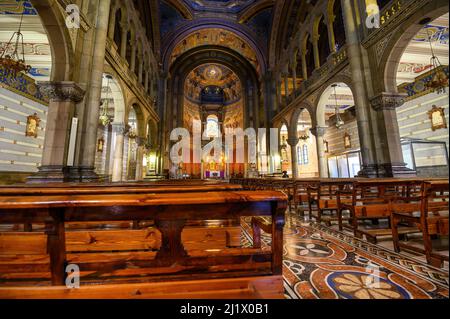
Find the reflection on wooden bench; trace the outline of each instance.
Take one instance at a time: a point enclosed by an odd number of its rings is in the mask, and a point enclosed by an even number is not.
[[[99,298],[111,297],[111,292],[119,289],[105,290],[104,284],[123,283],[123,292],[120,296],[137,297],[130,292],[137,284],[140,297],[159,297],[158,293],[167,292],[164,296],[178,298],[210,296],[238,298],[243,297],[283,297],[281,274],[282,252],[282,231],[287,198],[282,193],[269,191],[249,192],[237,190],[231,191],[157,192],[153,189],[147,193],[134,193],[125,191],[121,194],[58,194],[54,187],[50,190],[57,193],[50,195],[24,195],[0,194],[0,223],[45,225],[41,232],[31,233],[32,237],[40,236],[39,240],[28,240],[23,232],[20,240],[13,240],[15,233],[2,233],[0,241],[0,276],[1,280],[0,297],[11,298],[20,297],[41,297],[58,298],[62,296],[78,297],[93,296]],[[188,221],[223,220],[238,220],[243,216],[270,216],[274,222],[271,249],[239,248],[218,248],[205,240],[202,247],[188,242],[195,238],[195,233],[189,234]],[[78,225],[88,223],[123,223],[134,221],[153,222],[157,230],[135,229],[125,239],[120,231],[106,235],[107,231],[91,231],[89,237],[66,230],[65,224]],[[65,267],[66,263],[75,263],[80,267],[82,288],[76,292],[60,286],[65,284]],[[48,279],[59,288],[34,288],[30,283],[48,286]],[[218,289],[205,287],[205,280]],[[209,228],[211,241],[214,242],[214,234]],[[180,287],[187,287],[189,291],[179,292]],[[26,277],[20,277],[21,271],[25,271]],[[23,258],[18,258],[19,253],[27,255]],[[169,279],[174,283],[161,283]],[[153,286],[147,282],[160,282]],[[235,278],[226,281],[222,278]],[[91,286],[99,283],[103,285]]]
[[[421,192],[419,199],[407,206],[393,205],[392,224],[392,232],[395,251],[400,252],[401,248],[411,251],[426,254],[427,262],[437,267],[441,267],[443,260],[449,261],[448,255],[444,255],[437,252],[433,247],[432,238],[438,236],[449,236],[449,182],[448,181],[441,181],[423,182]],[[422,233],[423,243],[423,248],[415,246],[409,243],[400,242],[399,233],[400,225],[405,223],[409,226],[416,227]]]

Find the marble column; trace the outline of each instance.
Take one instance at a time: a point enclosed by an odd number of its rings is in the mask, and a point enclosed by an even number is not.
[[[108,38],[112,39],[113,41],[114,37],[115,29],[116,17],[115,12],[116,14],[116,7],[112,8],[111,9],[111,15],[109,20],[108,31]]]
[[[299,138],[297,137],[289,137],[287,140],[287,142],[290,146],[291,150],[292,172],[292,178],[298,178],[298,161],[297,146],[299,142]]]
[[[85,93],[75,82],[39,82],[38,86],[41,93],[49,98],[49,103],[42,159],[41,165],[38,169],[38,173],[28,177],[27,182],[32,183],[61,182],[67,181],[67,160],[72,119],[76,103],[79,103],[83,98]]]
[[[315,127],[310,130],[312,134],[316,137],[317,155],[318,157],[319,175],[322,178],[328,178],[328,166],[327,159],[325,155],[325,153],[324,136],[326,131],[326,127]]]
[[[379,134],[375,137],[379,140],[379,144],[382,145],[383,157],[378,162],[378,175],[384,177],[394,177],[415,176],[416,172],[407,168],[403,158],[403,154],[401,144],[397,117],[396,108],[404,104],[407,93],[386,93],[384,92],[377,95],[370,100],[373,108],[376,112],[376,122],[378,125],[378,130]]]
[[[277,112],[281,112],[280,111],[282,107],[282,100],[281,85],[282,81],[281,79],[281,75],[282,74],[278,73],[276,79],[277,104]]]
[[[313,52],[315,65],[315,69],[321,68],[320,67],[320,56],[319,52],[318,43],[320,35],[316,35],[313,39]]]
[[[327,26],[328,36],[330,51],[331,53],[335,53],[336,51],[336,46],[334,30],[333,24],[336,18],[333,14],[332,16],[328,16],[328,22]]]
[[[71,169],[71,175],[74,180],[78,180],[84,182],[88,182],[97,180],[98,176],[95,172],[95,160],[97,140],[97,130],[99,123],[99,109],[101,97],[102,83],[105,59],[106,43],[110,10],[111,0],[103,0],[98,2],[97,19],[94,48],[93,52],[88,95],[86,101],[86,107],[84,117],[82,140],[80,152],[80,162],[78,166]]]
[[[136,154],[136,175],[135,180],[138,181],[142,181],[143,179],[143,163],[145,148],[146,139],[142,137],[137,137],[137,142],[138,146]]]
[[[297,64],[295,61],[292,66],[292,78],[293,90],[293,94],[292,94],[294,98],[296,97],[297,85]]]
[[[131,43],[128,45],[132,45],[131,57],[130,65],[130,69],[133,73],[136,67],[136,61],[137,49],[135,45],[133,45]]]
[[[285,91],[285,105],[288,106],[289,102],[289,76],[287,71],[284,75]]]
[[[145,91],[148,95],[149,91],[149,72],[147,71],[145,71],[145,76],[144,85]]]
[[[115,142],[113,162],[112,177],[112,182],[118,182],[122,181],[123,164],[124,142],[124,138],[127,131],[127,126],[123,123],[112,123],[112,130],[115,135]]]
[[[141,84],[142,84],[143,80],[143,55],[140,55],[139,57],[138,74],[137,73],[138,77],[138,83]]]
[[[362,164],[362,170],[358,175],[368,177],[377,177],[377,170],[375,149],[370,122],[370,106],[368,96],[366,89],[366,84],[360,43],[357,25],[353,13],[353,2],[350,0],[341,0],[346,34],[346,45],[348,58],[352,75],[353,90],[354,96],[358,129],[361,148]]]

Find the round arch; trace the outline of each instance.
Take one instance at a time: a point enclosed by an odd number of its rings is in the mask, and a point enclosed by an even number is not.
[[[69,31],[65,22],[65,17],[59,9],[56,0],[31,0],[32,5],[37,11],[46,32],[50,45],[52,56],[52,60],[51,81],[55,82],[66,81],[71,81],[73,76],[74,52]]]
[[[141,105],[136,97],[132,97],[127,104],[129,106],[126,108],[125,119],[125,124],[129,124],[128,122],[131,110],[133,109],[135,111],[137,120],[137,135],[141,137],[145,137],[146,135],[146,129],[145,117],[144,112]]]
[[[167,42],[163,45],[166,49],[162,54],[163,65],[166,70],[170,70],[170,60],[172,53],[181,42],[190,35],[206,29],[221,29],[229,32],[238,38],[240,38],[251,47],[255,54],[262,74],[264,74],[267,68],[266,61],[266,56],[264,52],[254,40],[253,37],[240,26],[239,28],[228,22],[208,19],[198,19],[194,22],[188,22],[183,26],[180,27],[178,33],[175,35],[167,37]],[[224,48],[228,48],[227,46],[223,46]]]
[[[315,125],[322,127],[326,127],[325,111],[326,103],[333,90],[332,85],[334,84],[343,83],[350,88],[353,96],[355,96],[352,81],[350,77],[343,75],[339,75],[334,77],[330,80],[324,84],[318,92],[317,96],[319,97],[315,106],[315,111],[313,119],[313,124],[315,120]]]
[[[169,83],[169,89],[170,95],[178,97],[168,101],[169,111],[173,115],[177,114],[177,125],[181,128],[184,119],[182,110],[184,94],[184,83],[190,71],[203,64],[212,63],[222,64],[234,72],[242,82],[244,103],[246,106],[244,114],[244,123],[248,128],[250,116],[255,113],[255,109],[260,106],[260,96],[259,98],[260,87],[256,71],[250,63],[243,57],[233,50],[219,46],[202,46],[188,51],[181,56],[175,61],[170,70],[171,80]],[[254,118],[254,125],[259,124],[257,118]]]
[[[112,95],[114,102],[114,123],[125,123],[125,113],[126,109],[125,104],[125,98],[123,84],[118,78],[116,74],[111,70],[113,69],[109,67],[105,67],[104,75],[112,76],[111,77],[109,84]]]
[[[380,91],[396,93],[397,91],[397,84],[396,82],[398,66],[401,58],[409,43],[424,26],[418,23],[425,18],[429,18],[433,20],[449,12],[449,3],[445,0],[428,1],[422,8],[403,22],[402,28],[393,32],[391,37],[387,43],[378,69],[382,72],[380,78],[382,81]]]

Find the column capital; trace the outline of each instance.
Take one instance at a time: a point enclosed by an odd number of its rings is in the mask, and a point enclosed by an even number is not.
[[[291,147],[295,147],[299,142],[299,138],[297,137],[289,137],[287,140],[287,142]]]
[[[38,82],[39,91],[51,101],[60,102],[73,102],[78,103],[82,101],[84,97],[85,92],[77,83],[69,81],[55,82],[45,81],[47,82]]]
[[[315,127],[310,129],[310,132],[316,137],[323,137],[325,134],[327,127],[323,127],[317,126]]]
[[[377,111],[382,110],[393,110],[399,107],[405,103],[406,97],[409,96],[405,93],[391,93],[383,92],[375,96],[370,99],[371,107],[372,105],[373,109]]]

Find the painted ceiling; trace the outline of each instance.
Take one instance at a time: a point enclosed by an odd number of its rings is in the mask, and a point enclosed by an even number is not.
[[[258,0],[184,0],[193,10],[202,11],[210,11],[214,12],[221,11],[236,13],[240,12],[241,10],[254,3]]]
[[[236,74],[225,66],[218,64],[211,63],[201,65],[190,72],[185,82],[185,95],[191,102],[200,103],[202,90],[203,90],[209,87],[216,87],[223,90],[225,100],[225,104],[235,103],[241,99],[241,82]]]

